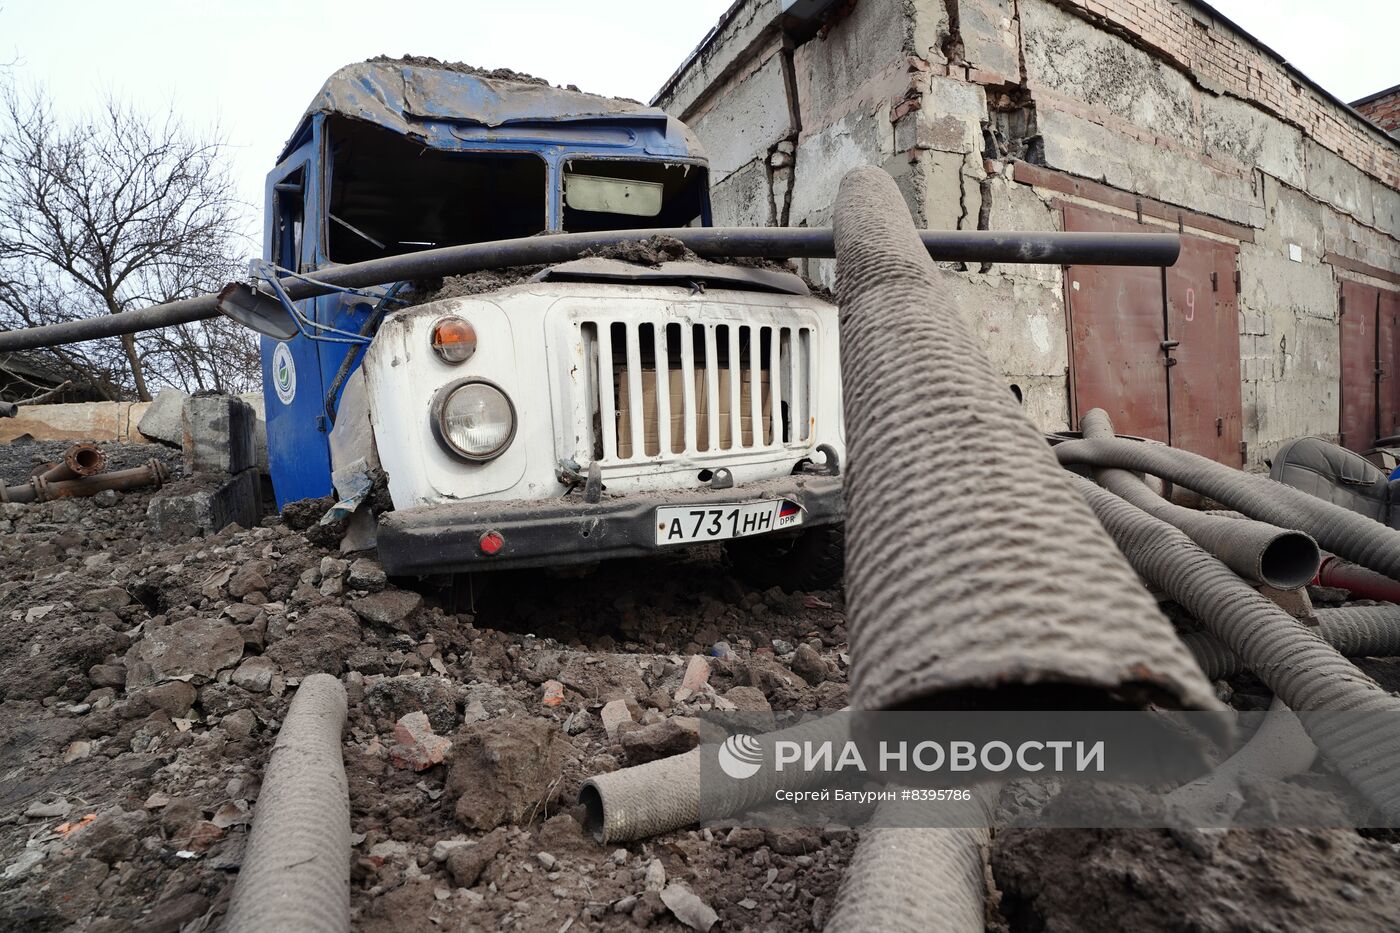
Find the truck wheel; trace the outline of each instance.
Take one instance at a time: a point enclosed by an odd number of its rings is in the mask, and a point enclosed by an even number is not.
[[[813,527],[794,536],[760,536],[726,541],[723,546],[727,561],[735,575],[759,587],[766,588],[776,585],[789,592],[831,589],[841,586],[844,568],[844,525],[836,524]]]

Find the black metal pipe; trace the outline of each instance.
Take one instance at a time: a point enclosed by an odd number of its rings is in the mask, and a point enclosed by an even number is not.
[[[618,243],[660,236],[674,237],[704,257],[829,258],[836,256],[831,228],[734,228],[674,228],[555,234],[439,248],[318,270],[314,277],[330,286],[359,289],[403,280],[436,278],[486,269],[564,262]],[[1175,263],[1180,247],[1178,235],[991,231],[920,231],[920,236],[931,257],[939,261],[1165,266]],[[217,316],[216,295],[209,294],[102,317],[0,333],[0,351],[15,351],[67,344],[187,323]],[[298,300],[332,292],[332,288],[288,277],[281,282],[291,299]]]

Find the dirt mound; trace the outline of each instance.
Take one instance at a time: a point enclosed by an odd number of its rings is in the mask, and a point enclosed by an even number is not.
[[[227,905],[272,741],[299,679],[318,670],[339,675],[350,699],[344,750],[354,831],[352,903],[358,929],[396,931],[409,927],[558,929],[572,918],[576,929],[677,925],[646,880],[661,871],[690,888],[733,928],[804,929],[827,911],[854,839],[815,834],[800,848],[689,830],[625,847],[600,847],[583,834],[574,802],[585,777],[661,751],[645,743],[675,739],[663,726],[730,695],[750,708],[841,706],[845,703],[840,598],[753,592],[731,579],[711,551],[606,567],[588,580],[562,580],[537,571],[505,574],[478,595],[476,613],[446,611],[441,601],[389,581],[371,555],[345,555],[315,532],[323,502],[308,503],[256,528],[167,541],[146,529],[147,493],[123,493],[101,499],[0,506],[0,805],[0,928],[39,931],[216,928]],[[603,727],[601,707],[622,698],[637,719],[626,746]],[[681,691],[685,672],[723,640],[701,693]],[[791,668],[804,641],[799,667],[810,672],[814,653],[827,661],[832,679],[814,689]],[[40,449],[3,449],[24,472]]]
[[[408,305],[412,306],[450,298],[466,297],[495,291],[525,282],[546,267],[541,265],[533,265],[494,270],[483,270],[467,274],[414,282],[411,289],[401,296]]]
[[[470,75],[491,80],[512,82],[547,87],[558,87],[564,90],[588,94],[575,85],[553,85],[545,79],[508,68],[483,69],[466,63],[445,61],[433,57],[406,54],[397,58],[387,55],[379,55],[366,60],[370,63],[383,63],[405,65],[414,67],[431,68]],[[642,106],[641,102],[631,98],[592,94],[595,96]]]
[[[615,259],[658,267],[663,262],[682,261],[697,262],[765,269],[792,273],[796,271],[788,261],[751,257],[702,257],[676,238],[664,235],[655,235],[645,239],[626,241],[588,251],[584,255],[588,257]]]
[[[406,54],[397,58],[387,55],[380,55],[367,59],[367,63],[383,63],[425,68],[431,68],[469,75],[482,78],[542,86],[551,86],[547,80],[507,68],[485,69],[461,62],[452,62],[440,60],[434,57]]]
[[[993,874],[1002,892],[1000,905],[1011,931],[1095,933],[1121,930],[1205,933],[1287,930],[1375,930],[1400,928],[1400,905],[1391,895],[1400,866],[1400,851],[1347,830],[1259,830],[1222,832],[1205,846],[1166,830],[1062,830],[1008,830],[997,835],[992,856]]]
[[[673,237],[662,235],[655,235],[642,240],[623,241],[613,245],[597,248],[584,253],[585,257],[614,259],[653,266],[657,266],[664,262],[687,260],[694,261],[702,261],[698,255],[692,251],[681,241]]]

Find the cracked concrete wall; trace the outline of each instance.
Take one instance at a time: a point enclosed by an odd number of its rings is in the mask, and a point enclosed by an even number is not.
[[[777,25],[781,11],[781,0],[738,0],[726,12],[714,32],[713,41],[703,42],[664,85],[652,101],[654,105],[662,107],[688,124],[694,119],[697,109],[713,98],[716,87],[723,85],[736,70],[751,70],[755,60],[760,62],[768,56],[759,52],[762,47],[771,45],[773,38],[780,31]]]
[[[1400,284],[1338,268],[1337,262],[1362,263],[1381,277],[1400,272],[1400,149],[1287,72],[1286,67],[1189,0],[860,0],[842,5],[814,37],[785,35],[781,21],[761,22],[774,0],[745,0],[710,40],[702,64],[683,70],[657,102],[694,121],[701,139],[718,153],[715,200],[718,222],[826,225],[841,176],[856,165],[879,164],[896,178],[918,223],[937,229],[1058,229],[1064,200],[1102,208],[1096,197],[1035,188],[1013,180],[1014,159],[1026,160],[1139,197],[1185,212],[1186,232],[1238,243],[1242,414],[1250,462],[1257,464],[1287,438],[1308,433],[1336,436],[1338,416],[1337,290],[1343,276],[1400,289]],[[989,336],[989,350],[1037,424],[1048,431],[1069,427],[1067,324],[1060,268],[1003,266],[951,268],[959,300]],[[823,284],[833,285],[831,262],[812,262],[805,271]],[[1148,217],[1146,223],[1173,229],[1177,223]]]
[[[910,171],[908,161],[899,153],[890,116],[891,103],[909,91],[908,54],[912,46],[912,19],[906,0],[864,0],[830,22],[823,33],[795,46],[791,53],[792,81],[789,102],[796,107],[798,129],[790,179],[790,226],[826,226],[832,222],[831,211],[841,179],[850,169],[865,165],[879,165],[894,175],[917,218],[922,208],[922,178]],[[805,274],[829,287],[834,287],[834,262],[822,260],[806,262]]]
[[[756,68],[729,84],[722,106],[709,108],[688,124],[703,142],[710,166],[712,183],[718,183],[755,160],[765,159],[773,145],[792,134],[787,108],[771,106],[773,101],[781,101],[785,96],[783,68],[779,55],[771,55]]]
[[[1241,243],[1238,261],[1241,285],[1239,294],[1242,420],[1252,462],[1260,462],[1271,455],[1284,440],[1306,434],[1336,435],[1339,415],[1338,282],[1332,267],[1322,262],[1324,234],[1317,221],[1318,203],[1269,176],[1264,176],[1264,202],[1271,222],[1258,231],[1254,243]],[[1289,259],[1289,244],[1300,247],[1301,261]]]

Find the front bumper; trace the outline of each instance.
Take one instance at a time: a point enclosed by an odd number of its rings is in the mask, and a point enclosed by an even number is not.
[[[381,514],[378,532],[379,561],[388,573],[406,576],[505,568],[560,566],[614,558],[644,556],[670,549],[656,544],[655,509],[662,506],[733,504],[786,497],[804,508],[803,528],[842,522],[844,509],[840,477],[796,475],[719,490],[699,488],[694,491],[618,497],[590,505],[575,497],[538,501],[471,501],[420,507]],[[483,553],[479,545],[482,535],[494,530],[504,538],[504,545],[494,556]]]

